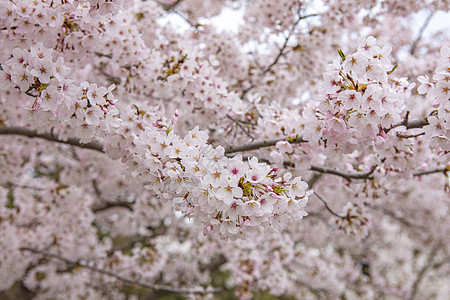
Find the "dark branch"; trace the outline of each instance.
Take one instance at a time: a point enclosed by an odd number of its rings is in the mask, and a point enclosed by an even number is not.
[[[112,59],[113,55],[112,57],[112,54],[106,54],[99,52],[95,52],[93,53],[100,57],[106,57]]]
[[[430,174],[439,173],[445,173],[450,171],[450,168],[448,167],[444,167],[446,168],[438,168],[431,170],[429,170],[421,171],[413,173],[413,176],[421,176]]]
[[[115,202],[107,202],[93,207],[92,209],[94,213],[97,213],[108,209],[113,208],[119,207],[129,209],[127,210],[133,211],[133,204],[132,202],[124,201],[117,201]]]
[[[299,23],[301,20],[312,17],[317,16],[319,15],[317,14],[311,14],[303,16],[301,16],[300,11],[301,7],[299,5],[298,14],[299,18],[296,20],[290,29],[288,34],[285,38],[284,42],[274,60],[264,69],[263,68],[262,74],[264,75],[271,71],[274,66],[278,64],[279,60],[285,55],[285,50],[287,49],[288,43],[292,36],[294,32],[296,27]],[[254,88],[257,86],[255,84],[251,84],[250,86],[241,93],[241,98],[244,98],[246,94]],[[256,64],[259,65],[259,64],[256,60]]]
[[[429,253],[427,263],[422,267],[418,273],[416,278],[413,284],[411,292],[408,298],[408,300],[413,300],[415,297],[417,293],[420,284],[425,276],[426,272],[432,267],[433,261],[436,255],[436,254],[440,247],[440,245],[435,245]]]
[[[100,152],[104,152],[103,146],[100,143],[96,142],[85,143],[81,143],[79,139],[75,138],[70,138],[66,140],[62,140],[52,134],[44,133],[38,133],[35,131],[29,129],[17,127],[0,127],[0,135],[17,135],[26,136],[32,138],[39,138],[44,139],[50,141],[62,143],[71,145],[76,146],[82,148],[95,150]]]
[[[294,32],[296,27],[299,23],[302,20],[310,17],[317,16],[319,15],[317,14],[312,14],[304,16],[301,16],[299,10],[298,15],[299,13],[299,17],[298,19],[293,25],[289,31],[288,36],[286,37],[284,42],[282,46],[279,50],[278,54],[270,65],[269,64],[263,72],[263,74],[270,72],[273,67],[277,64],[280,59],[284,54],[285,49],[286,50],[288,43]]]
[[[418,229],[422,231],[427,229],[419,225],[412,223],[408,220],[403,217],[398,215],[394,212],[385,208],[371,205],[372,204],[366,203],[365,202],[365,206],[376,211],[378,211],[398,221],[409,228]]]
[[[351,174],[336,170],[323,167],[319,166],[311,165],[310,170],[322,173],[331,174],[339,176],[351,181],[351,179],[362,179],[366,180],[366,179],[370,180],[374,178],[371,176],[378,166],[378,165],[373,166],[368,172],[364,173],[359,173]]]
[[[253,140],[254,140],[254,138],[250,133],[248,129],[244,127],[241,123],[242,122],[232,117],[228,114],[225,116],[231,120],[236,123],[237,126],[249,137]]]
[[[422,133],[415,134],[405,135],[398,133],[396,135],[397,137],[402,138],[412,138],[417,137],[423,135],[425,135],[425,132],[420,132]]]
[[[65,262],[70,265],[83,267],[92,271],[115,278],[127,284],[134,286],[136,285],[156,290],[172,292],[177,293],[193,293],[204,294],[221,291],[218,289],[211,289],[197,288],[189,289],[177,288],[169,286],[162,285],[143,282],[144,281],[135,280],[125,277],[111,271],[99,268],[83,262],[79,260],[78,261],[72,260],[61,255],[40,250],[28,247],[21,247],[20,250],[42,255],[49,258],[53,258]]]
[[[335,212],[330,208],[328,204],[321,196],[317,194],[318,193],[314,191],[314,195],[323,203],[328,211],[333,215],[339,218],[343,219],[347,218],[345,217],[340,215]]]
[[[308,142],[300,137],[294,139],[290,138],[282,137],[284,138],[279,138],[260,141],[253,142],[238,146],[229,146],[225,148],[225,153],[228,154],[238,152],[256,150],[261,148],[270,147],[276,145],[277,142],[282,141],[286,141],[292,144],[294,144]]]
[[[419,42],[422,37],[425,30],[428,26],[433,16],[433,13],[430,13],[422,26],[419,30],[418,34],[416,38],[411,46],[410,53],[412,55],[414,55],[416,49]]]
[[[164,10],[169,11],[170,11],[177,7],[183,0],[178,0],[174,3],[168,3],[168,4],[158,1],[157,1],[161,6]]]

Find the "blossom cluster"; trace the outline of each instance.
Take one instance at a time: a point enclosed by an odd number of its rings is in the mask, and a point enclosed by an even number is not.
[[[107,88],[88,83],[84,81],[77,85],[71,80],[65,77],[70,73],[70,69],[65,65],[63,57],[53,58],[53,50],[40,43],[27,49],[15,48],[12,53],[12,57],[3,64],[0,73],[0,89],[5,90],[17,87],[33,99],[32,103],[25,103],[22,108],[28,111],[30,116],[34,122],[41,123],[40,130],[44,131],[56,124],[64,123],[67,127],[75,129],[75,134],[85,143],[92,141],[94,137],[103,135],[109,131],[109,127],[114,125],[114,118],[118,111],[114,106],[116,100],[112,93],[114,84]],[[62,129],[57,131],[62,137],[67,135],[67,129]],[[53,120],[50,124],[41,121],[48,119]]]
[[[142,121],[152,123],[152,127],[136,132],[134,139],[135,148],[132,155],[131,166],[135,165],[135,171],[150,188],[162,193],[172,192],[175,196],[173,202],[176,209],[182,211],[186,216],[197,218],[204,226],[206,232],[215,231],[225,237],[243,237],[262,228],[279,230],[288,222],[301,219],[307,213],[303,210],[311,193],[307,191],[307,185],[300,177],[292,178],[291,173],[285,173],[282,178],[276,173],[277,169],[270,168],[267,164],[261,163],[254,157],[247,162],[239,155],[232,158],[225,157],[224,148],[220,146],[215,148],[205,143],[209,135],[195,128],[182,138],[173,133],[172,124],[166,124],[162,121],[152,122],[152,117],[143,113]]]
[[[232,159],[225,157],[223,147],[214,148],[206,143],[207,135],[196,128],[182,139],[172,131],[173,124],[167,124],[151,115],[137,109],[136,113],[130,113],[130,118],[144,123],[133,137],[128,133],[125,125],[120,128],[118,113],[112,93],[114,86],[106,88],[84,82],[77,86],[64,77],[70,73],[61,57],[54,61],[51,50],[40,44],[27,50],[15,49],[12,58],[3,65],[2,78],[2,89],[18,87],[23,93],[36,93],[33,104],[28,108],[37,119],[50,115],[54,121],[52,125],[63,123],[75,130],[75,134],[85,143],[109,133],[108,141],[105,145],[107,152],[114,156],[111,149],[118,148],[119,153],[126,153],[126,148],[119,146],[115,138],[119,136],[129,136],[137,146],[129,161],[132,173],[142,175],[141,181],[159,181],[177,196],[174,200],[175,207],[187,215],[197,217],[207,229],[219,231],[223,236],[247,236],[247,233],[263,227],[279,229],[292,220],[299,219],[306,215],[303,209],[306,205],[308,197],[307,184],[298,177],[291,179],[292,175],[288,172],[281,177],[265,163],[259,163],[256,157],[245,163],[239,155]],[[57,132],[63,136],[63,132]]]
[[[324,142],[326,146],[333,148],[343,147],[347,153],[357,149],[363,149],[369,145],[384,143],[393,132],[385,133],[402,119],[404,100],[409,96],[414,85],[408,83],[402,79],[392,79],[389,74],[395,69],[388,57],[392,49],[388,46],[381,47],[377,45],[375,37],[359,38],[358,51],[350,55],[346,55],[340,50],[341,60],[329,65],[324,75],[324,83],[321,88],[320,96],[314,101],[309,102],[302,113],[305,120],[305,128],[302,134],[304,138],[313,143]]]
[[[438,145],[445,151],[450,151],[450,47],[443,47],[441,50],[441,57],[435,70],[435,74],[433,76],[433,81],[430,82],[428,76],[419,76],[418,80],[421,84],[418,89],[418,93],[423,94],[427,94],[427,98],[431,100],[434,107],[438,113],[427,118],[429,125],[425,127],[425,131],[430,140],[430,145],[434,147]]]
[[[344,215],[334,219],[332,224],[333,224],[338,228],[336,229],[342,230],[348,235],[358,236],[360,238],[364,238],[368,234],[368,230],[370,222],[363,210],[361,206],[355,203],[348,202],[343,208]]]

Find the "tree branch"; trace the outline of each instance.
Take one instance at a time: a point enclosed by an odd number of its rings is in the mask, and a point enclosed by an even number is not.
[[[327,202],[319,195],[318,195],[316,191],[313,192],[316,197],[323,203],[328,211],[333,215],[337,217],[342,219],[346,219],[346,217],[340,215],[335,212],[329,207]]]
[[[418,133],[416,134],[404,135],[397,132],[396,136],[400,138],[412,138],[417,137],[423,135],[425,135],[425,132]]]
[[[302,17],[300,12],[301,8],[301,5],[299,5],[298,12],[298,16],[299,16],[298,20],[296,20],[290,29],[288,34],[285,38],[285,40],[277,55],[273,61],[262,71],[263,76],[264,75],[271,71],[272,68],[278,63],[280,59],[285,53],[286,48],[288,43],[294,32],[296,27],[299,23],[302,20],[311,17],[318,16],[318,14],[311,14],[303,16]],[[243,97],[251,90],[257,86],[255,84],[251,84],[250,86],[241,93],[241,98],[245,98]],[[259,64],[256,60],[256,64],[259,65]]]
[[[412,55],[414,55],[416,49],[419,42],[422,37],[425,30],[428,26],[433,16],[433,13],[430,13],[422,26],[419,30],[418,34],[416,38],[411,46],[410,53]]]
[[[405,126],[407,129],[422,128],[427,125],[429,125],[427,118],[408,121],[406,117],[403,121],[396,124],[392,126],[392,128],[384,129],[386,133],[390,131],[393,128],[395,128],[401,126]]]
[[[162,285],[143,282],[144,281],[135,280],[125,277],[114,272],[99,268],[95,266],[92,266],[79,260],[77,261],[68,258],[61,255],[40,250],[28,247],[21,247],[20,250],[42,255],[49,258],[53,258],[64,262],[70,265],[76,266],[80,266],[95,272],[115,278],[127,284],[134,286],[136,285],[156,290],[187,294],[192,293],[204,294],[216,292],[220,291],[220,289],[207,289],[201,288],[185,289]]]
[[[282,138],[271,139],[253,142],[238,146],[231,146],[225,147],[225,153],[228,154],[238,152],[249,151],[272,146],[276,145],[277,142],[282,141],[286,141],[292,144],[302,143],[306,142],[308,142],[300,137],[296,138],[293,139],[284,137]]]
[[[286,50],[287,46],[288,43],[291,37],[294,32],[296,27],[299,23],[302,20],[310,17],[317,16],[319,15],[317,14],[312,14],[304,16],[301,16],[300,11],[300,6],[299,9],[298,13],[299,17],[297,21],[296,20],[289,31],[288,36],[286,37],[284,42],[282,46],[279,50],[279,52],[272,63],[266,67],[266,68],[263,72],[263,74],[270,72],[273,67],[277,64],[280,58],[284,55],[284,51]]]
[[[249,137],[252,139],[253,142],[254,138],[250,133],[249,130],[242,125],[240,121],[232,117],[228,114],[226,114],[227,118],[228,118],[234,122],[235,122],[238,127]]]
[[[112,208],[119,207],[126,208],[131,211],[133,211],[133,202],[123,201],[117,201],[115,202],[107,202],[93,207],[92,210],[95,214],[96,213]]]
[[[413,176],[421,176],[430,174],[439,173],[445,173],[450,171],[450,166],[449,166],[442,168],[438,168],[430,170],[421,171],[413,173]]]
[[[168,4],[158,1],[157,1],[161,6],[164,10],[169,11],[173,10],[176,7],[184,0],[177,0],[176,2],[172,3],[168,3]]]
[[[17,135],[26,136],[32,138],[39,138],[44,139],[55,142],[63,143],[87,149],[95,150],[100,152],[104,152],[103,146],[97,142],[84,143],[80,143],[80,140],[76,138],[70,138],[64,141],[60,139],[56,136],[52,134],[44,133],[38,133],[35,131],[29,129],[17,127],[0,127],[0,135]]]
[[[420,269],[414,282],[412,288],[410,295],[407,300],[413,300],[415,297],[417,293],[420,284],[424,277],[426,272],[429,270],[432,265],[435,256],[440,247],[440,245],[435,245],[428,256],[428,259],[426,264]]]
[[[378,166],[378,165],[373,166],[370,171],[369,171],[365,173],[359,173],[351,174],[336,170],[323,167],[319,166],[311,165],[310,170],[322,173],[331,174],[339,176],[351,181],[351,179],[364,179],[364,180],[368,179],[369,180],[374,178],[370,176],[374,171],[375,171]]]
[[[427,229],[419,225],[412,223],[408,220],[402,217],[397,215],[395,212],[382,207],[374,206],[368,203],[365,203],[365,206],[376,211],[378,211],[398,221],[404,225],[411,228],[417,229],[422,231]]]

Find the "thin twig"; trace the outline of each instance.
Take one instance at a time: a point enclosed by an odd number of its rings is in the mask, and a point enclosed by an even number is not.
[[[95,52],[93,53],[100,57],[106,57],[112,59],[113,55],[112,57],[112,54],[106,54],[99,52]]]
[[[114,208],[119,207],[129,209],[127,210],[133,211],[133,202],[125,201],[117,201],[113,202],[107,202],[93,207],[92,210],[95,214],[96,213],[112,208]]]
[[[254,138],[250,133],[247,128],[246,128],[242,125],[240,121],[232,117],[228,114],[226,116],[231,120],[236,123],[237,126],[243,131],[244,131],[245,134],[252,139],[253,142]]]
[[[166,226],[162,225],[162,226],[156,229],[151,235],[137,236],[130,237],[130,239],[124,244],[123,244],[116,246],[108,252],[108,255],[112,255],[114,252],[119,251],[126,251],[131,249],[137,245],[135,244],[142,243],[140,244],[145,243],[150,240],[154,238],[162,235],[166,233],[168,229]]]
[[[425,135],[425,132],[423,132],[416,134],[404,135],[397,132],[396,136],[400,138],[412,138],[420,136]]]
[[[183,0],[178,0],[174,3],[166,3],[168,4],[158,1],[157,1],[161,6],[164,10],[169,11],[170,11],[177,7]]]
[[[417,293],[419,286],[425,275],[428,270],[429,270],[433,263],[434,257],[435,259],[436,254],[440,247],[439,243],[433,247],[428,257],[427,263],[422,267],[418,273],[416,278],[413,284],[411,292],[408,298],[408,300],[413,300],[415,297]]]
[[[323,167],[314,165],[311,165],[310,170],[322,173],[331,174],[339,176],[351,181],[351,179],[359,179],[370,180],[374,178],[370,176],[375,171],[378,166],[378,165],[373,166],[368,172],[364,173],[359,173],[351,174],[336,170]]]
[[[100,152],[104,152],[103,146],[100,143],[96,142],[85,143],[81,143],[79,139],[75,138],[68,138],[67,140],[63,140],[59,139],[59,137],[52,134],[46,133],[38,133],[35,131],[29,129],[17,127],[0,127],[0,135],[17,135],[26,136],[32,138],[40,138],[56,142],[67,144],[83,148],[95,150]]]
[[[28,247],[21,247],[20,250],[42,255],[49,258],[53,258],[65,262],[70,265],[83,267],[92,271],[115,278],[127,284],[135,286],[136,285],[156,290],[166,291],[170,292],[188,294],[193,293],[204,294],[216,292],[220,291],[220,289],[208,289],[200,288],[186,289],[156,284],[148,283],[141,281],[128,278],[113,272],[90,265],[79,260],[77,261],[68,258],[61,255],[40,250]]]
[[[294,144],[308,142],[300,137],[294,138],[288,138],[284,137],[282,138],[271,139],[253,142],[238,146],[229,146],[225,148],[225,153],[228,154],[238,152],[249,151],[267,147],[275,146],[277,142],[284,141]]]
[[[36,191],[40,191],[44,190],[44,189],[40,187],[32,186],[17,184],[10,182],[6,182],[3,186],[7,188],[15,188],[24,189],[28,189]]]
[[[419,42],[422,37],[425,30],[428,26],[433,16],[433,12],[431,12],[428,16],[421,28],[419,30],[418,34],[416,38],[411,46],[410,53],[412,55],[414,55],[416,49]]]
[[[271,71],[272,68],[278,63],[280,59],[285,53],[288,43],[294,32],[296,27],[299,23],[301,20],[312,17],[317,16],[319,15],[317,14],[311,14],[303,16],[302,17],[300,13],[301,7],[299,4],[298,13],[297,11],[299,18],[294,23],[290,29],[288,34],[285,38],[285,40],[283,44],[274,60],[264,69],[263,68],[262,74],[264,75]],[[246,94],[254,88],[257,86],[255,84],[251,84],[250,86],[241,93],[241,98],[244,98]],[[256,64],[259,65],[259,64],[256,60]]]
[[[272,67],[274,67],[278,62],[280,58],[284,55],[284,51],[286,50],[287,46],[288,43],[294,32],[296,27],[299,23],[302,20],[310,17],[317,16],[319,15],[317,14],[312,14],[304,16],[300,16],[300,6],[299,9],[298,13],[299,17],[297,21],[293,24],[282,46],[279,50],[279,52],[272,63],[266,67],[267,68],[263,71],[263,75],[271,71]]]
[[[326,201],[319,195],[318,195],[316,191],[313,192],[316,197],[323,203],[328,211],[333,215],[337,217],[342,219],[346,219],[346,217],[344,216],[342,216],[338,214],[331,209]]]
[[[371,209],[378,211],[398,221],[404,225],[411,228],[418,229],[423,231],[425,228],[419,225],[412,223],[408,220],[400,216],[399,216],[394,212],[385,208],[372,205],[368,203],[365,203],[365,206],[370,208]]]
[[[445,173],[450,171],[450,169],[449,167],[446,167],[442,168],[437,168],[435,169],[422,171],[416,172],[413,173],[413,176],[421,176],[430,174],[439,173]]]
[[[114,76],[105,72],[105,70],[101,67],[96,67],[96,68],[102,75],[106,77],[107,80],[111,83],[113,83],[119,85],[122,81],[122,79],[118,76]]]

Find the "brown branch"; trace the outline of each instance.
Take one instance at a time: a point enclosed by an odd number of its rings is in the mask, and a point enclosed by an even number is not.
[[[330,174],[339,176],[351,181],[351,179],[357,179],[370,180],[374,178],[371,176],[378,166],[378,165],[373,166],[368,172],[364,173],[359,173],[351,174],[336,170],[323,167],[319,166],[311,165],[310,170],[322,173]],[[384,161],[383,159],[382,162]]]
[[[225,153],[228,154],[238,152],[248,151],[255,150],[262,148],[269,147],[276,145],[277,142],[282,141],[286,141],[292,144],[302,143],[306,142],[308,142],[300,137],[294,138],[288,138],[284,137],[282,138],[271,139],[253,142],[238,146],[231,146],[225,147]]]
[[[409,117],[410,113],[408,110],[407,112],[404,119],[400,122],[396,124],[392,125],[392,127],[388,128],[383,128],[386,134],[387,133],[392,129],[397,127],[404,126],[406,127],[406,129],[422,128],[427,125],[429,125],[429,123],[426,117],[422,119],[413,120],[409,121]]]
[[[149,235],[143,235],[145,236],[139,235],[130,237],[129,240],[119,245],[115,245],[113,249],[111,249],[108,253],[108,255],[112,255],[115,251],[126,251],[132,249],[136,244],[141,243],[145,243],[150,240],[156,237],[160,236],[168,232],[168,227],[161,224],[162,225],[158,227]]]
[[[93,207],[92,210],[95,214],[96,213],[112,208],[118,207],[125,208],[131,211],[133,211],[133,202],[125,201],[117,201],[115,202],[107,202]]]
[[[95,52],[93,53],[100,57],[106,57],[112,59],[113,55],[111,54],[106,54],[99,52]]]
[[[103,146],[100,143],[96,142],[85,143],[81,143],[79,139],[75,138],[70,138],[66,140],[59,139],[59,137],[52,134],[44,133],[38,133],[35,131],[29,129],[17,127],[0,127],[0,135],[15,135],[26,136],[32,138],[39,138],[44,139],[50,141],[62,143],[71,145],[76,146],[82,148],[89,149],[101,152],[104,152]]]
[[[411,46],[410,53],[412,55],[414,55],[416,49],[419,42],[422,37],[425,30],[428,26],[433,16],[433,13],[430,13],[422,26],[419,30],[418,34],[416,38]]]
[[[404,135],[397,132],[396,136],[400,138],[412,138],[420,136],[425,135],[425,132],[423,132],[416,134]]]
[[[169,11],[173,10],[176,7],[184,0],[178,0],[174,3],[167,4],[159,1],[157,1],[161,6],[164,10]]]
[[[399,216],[394,212],[385,208],[371,205],[372,204],[366,203],[365,202],[365,206],[373,210],[378,211],[398,221],[404,225],[410,228],[417,229],[423,231],[427,228],[425,228],[419,225],[412,223],[408,220],[403,217]]]
[[[436,254],[440,247],[440,245],[435,245],[432,249],[428,257],[427,263],[422,267],[418,273],[416,278],[413,284],[411,292],[408,298],[408,300],[413,300],[415,297],[417,293],[420,284],[424,278],[427,271],[432,267],[433,261],[436,255]]]
[[[313,192],[316,197],[323,203],[328,211],[333,215],[337,217],[342,219],[346,219],[346,217],[344,216],[342,216],[338,214],[331,209],[326,201],[319,195],[318,195],[316,191]]]
[[[15,188],[24,189],[28,189],[36,191],[40,191],[44,190],[44,188],[33,186],[24,185],[18,184],[13,183],[8,181],[4,184],[1,185],[5,187],[6,188]]]
[[[209,289],[199,288],[187,289],[179,288],[163,285],[148,283],[142,281],[136,280],[131,279],[118,274],[114,272],[99,268],[83,262],[79,260],[76,261],[68,258],[61,255],[40,250],[28,247],[21,247],[20,250],[42,255],[49,258],[53,258],[64,262],[70,265],[75,266],[83,267],[92,271],[115,278],[127,284],[134,286],[138,285],[139,286],[161,291],[166,291],[170,292],[187,294],[192,293],[204,294],[216,292],[220,291],[220,289]]]
[[[317,14],[312,14],[304,16],[300,16],[300,6],[299,9],[298,13],[299,17],[297,21],[294,23],[289,31],[288,36],[286,36],[285,40],[282,46],[279,50],[279,52],[272,63],[266,67],[266,68],[263,72],[263,74],[270,72],[273,67],[277,64],[280,59],[284,54],[284,52],[291,37],[294,32],[296,27],[299,23],[302,20],[310,17],[317,16],[319,15]]]
[[[312,17],[317,16],[319,15],[317,14],[311,14],[303,16],[301,16],[300,12],[301,6],[299,6],[298,13],[299,18],[294,23],[290,29],[288,34],[285,38],[285,40],[277,55],[273,61],[262,71],[263,76],[264,75],[271,71],[271,70],[279,61],[284,54],[287,47],[287,45],[294,32],[296,27],[299,23],[301,20]],[[254,88],[257,86],[255,84],[251,84],[250,86],[241,93],[241,98],[244,98],[246,94]],[[261,65],[256,61],[255,61],[257,65]]]
[[[439,173],[445,173],[450,171],[450,167],[449,166],[442,168],[438,168],[430,170],[421,171],[413,173],[413,176],[421,176],[430,174]]]
[[[113,83],[119,85],[122,81],[122,79],[118,76],[114,76],[110,74],[107,73],[103,68],[104,67],[96,67],[96,68],[102,75],[106,77],[107,80],[111,83]]]
[[[253,142],[254,138],[250,133],[248,129],[244,127],[241,123],[242,122],[232,117],[228,114],[226,114],[227,118],[228,118],[234,122],[246,135],[252,139]]]
[[[401,126],[405,126],[407,129],[422,128],[427,125],[429,125],[427,118],[423,118],[425,119],[419,119],[410,121],[406,120],[404,120],[392,126],[392,128],[386,129],[385,130],[386,134],[390,129],[395,128]]]

